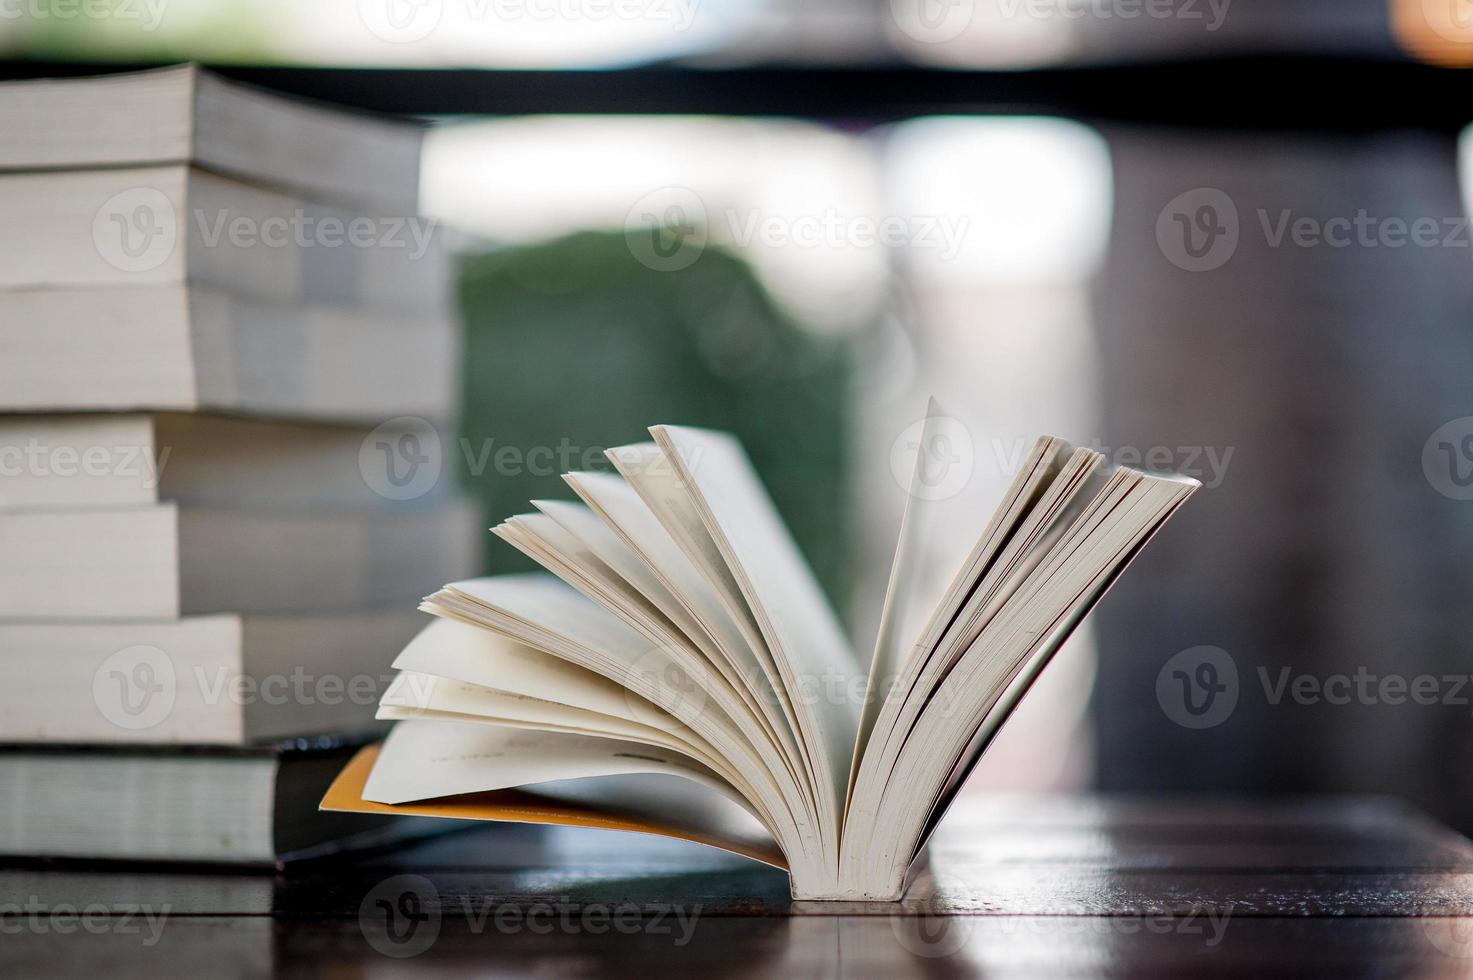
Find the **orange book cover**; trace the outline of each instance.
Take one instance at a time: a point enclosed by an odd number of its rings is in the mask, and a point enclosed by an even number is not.
[[[646,833],[688,840],[722,849],[786,870],[787,862],[775,844],[766,848],[756,843],[719,840],[673,824],[602,812],[585,804],[538,794],[535,790],[507,789],[392,805],[364,800],[362,795],[380,750],[380,742],[362,748],[339,773],[319,804],[326,811],[435,817],[470,820],[547,824]]]

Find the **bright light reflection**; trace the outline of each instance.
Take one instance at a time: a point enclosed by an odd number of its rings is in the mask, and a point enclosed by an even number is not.
[[[206,61],[353,65],[530,68],[606,68],[699,55],[721,50],[746,32],[765,7],[765,0],[154,0],[132,3],[98,0],[117,9],[113,17],[50,14],[48,6],[16,2],[13,15],[0,16],[0,47],[31,43],[46,51],[74,49],[87,54],[148,60],[175,57]]]
[[[810,325],[836,329],[870,317],[883,295],[888,259],[884,248],[850,231],[882,215],[872,149],[863,140],[820,126],[800,122],[686,117],[539,117],[445,127],[432,133],[427,141],[422,182],[422,205],[427,212],[495,242],[513,244],[542,240],[584,229],[622,230],[641,201],[664,187],[689,188],[700,200],[710,242],[734,249],[750,263],[777,300]]]
[[[1043,118],[984,119],[935,116],[900,124],[888,142],[884,169],[886,192],[891,209],[902,213],[950,215],[966,219],[966,232],[959,252],[950,257],[940,250],[916,250],[907,257],[915,274],[924,281],[957,285],[1077,283],[1089,277],[1103,255],[1111,214],[1111,173],[1107,144],[1094,130],[1068,121]]]

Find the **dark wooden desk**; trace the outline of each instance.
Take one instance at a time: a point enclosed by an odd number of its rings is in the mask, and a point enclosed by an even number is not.
[[[451,833],[398,851],[301,865],[279,876],[8,864],[0,877],[0,976],[295,976],[493,975],[868,976],[1326,975],[1473,976],[1473,844],[1390,800],[1324,800],[1277,804],[1056,798],[991,800],[950,816],[904,902],[884,905],[792,903],[782,874],[696,845],[615,833],[507,825]]]

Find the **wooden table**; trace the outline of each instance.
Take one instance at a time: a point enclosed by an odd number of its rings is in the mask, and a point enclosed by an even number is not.
[[[0,976],[71,975],[92,977],[257,976],[535,975],[836,976],[1358,975],[1473,976],[1473,844],[1392,800],[1322,799],[1272,804],[1065,797],[988,799],[948,818],[904,901],[896,904],[792,903],[781,873],[698,845],[609,832],[503,825],[446,834],[394,852],[317,862],[270,875],[8,862],[0,875]]]

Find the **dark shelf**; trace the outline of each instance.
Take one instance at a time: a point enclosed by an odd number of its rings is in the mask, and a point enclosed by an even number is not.
[[[807,117],[838,121],[878,122],[929,114],[1048,114],[1096,122],[1214,129],[1360,131],[1405,127],[1459,131],[1473,116],[1473,73],[1396,60],[1284,57],[1254,57],[1023,71],[955,71],[920,67],[830,68],[759,67],[711,70],[673,65],[607,71],[347,68],[212,65],[229,77],[281,91],[386,113],[409,115],[600,113],[704,114]],[[0,78],[83,75],[150,66],[12,61],[0,63]]]

